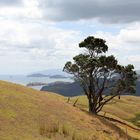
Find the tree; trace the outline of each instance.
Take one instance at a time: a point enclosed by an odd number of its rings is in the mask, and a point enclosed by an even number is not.
[[[73,59],[73,63],[69,61],[65,65],[63,70],[68,73],[74,75],[74,79],[80,83],[84,91],[84,92],[88,99],[89,105],[89,112],[96,114],[100,111],[101,111],[105,104],[106,104],[110,101],[116,96],[120,97],[120,95],[125,94],[134,94],[135,92],[135,82],[137,78],[136,73],[134,70],[134,66],[130,64],[126,66],[119,65],[118,62],[114,56],[112,55],[109,56],[105,55],[108,50],[108,46],[106,45],[106,41],[102,39],[93,37],[94,36],[89,36],[83,41],[79,44],[79,47],[85,49],[85,52],[74,57]]]

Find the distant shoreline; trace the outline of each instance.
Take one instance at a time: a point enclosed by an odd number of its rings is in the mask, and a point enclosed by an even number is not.
[[[44,86],[49,85],[47,83],[37,82],[33,82],[26,84],[27,87],[38,86]]]
[[[62,78],[72,78],[70,76],[58,75],[60,74],[52,75],[47,75],[39,73],[35,73],[37,74],[31,74],[26,76],[29,77],[46,77],[59,79]]]

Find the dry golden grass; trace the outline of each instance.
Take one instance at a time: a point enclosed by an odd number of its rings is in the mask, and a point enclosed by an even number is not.
[[[42,92],[38,91],[18,85],[2,81],[0,81],[0,140],[119,140],[125,140],[127,135],[123,131],[113,124],[106,120],[103,120],[102,118],[89,115],[88,113],[84,112],[79,109],[74,107],[70,104],[66,103],[65,98],[56,94],[46,92]],[[131,139],[128,136],[127,139]]]
[[[110,117],[118,120],[122,122],[124,122],[129,125],[135,128],[136,128],[140,127],[140,97],[132,96],[122,96],[120,100],[117,98],[116,98],[105,106],[102,111],[102,112],[99,113],[99,115],[104,115],[104,113],[106,117]],[[77,98],[79,98],[77,104],[75,105],[79,108],[83,109],[87,111],[88,109],[88,102],[86,96],[81,96],[77,97],[74,97],[70,99],[71,102],[69,103],[73,104]],[[140,132],[138,131],[133,130],[127,127],[127,134],[135,138],[140,139]],[[126,127],[125,125],[115,124],[119,127],[126,132]],[[67,100],[66,98],[65,100]]]

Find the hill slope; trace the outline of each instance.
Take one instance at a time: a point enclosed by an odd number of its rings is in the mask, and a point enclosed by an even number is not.
[[[65,96],[69,96],[69,97],[82,95],[84,92],[82,88],[78,82],[72,82],[74,83],[68,82],[55,82],[53,83],[46,85],[48,86],[43,86],[41,89],[41,91],[46,91],[58,93],[61,95]],[[136,83],[136,94],[134,95],[139,96],[140,96],[140,79],[138,79]]]
[[[133,125],[134,127],[137,126],[139,130],[140,128],[140,97],[134,96],[121,96],[121,99],[116,98],[112,101],[107,104],[99,114],[101,115],[105,115],[106,117],[110,117],[118,120],[127,124]],[[88,110],[88,101],[86,96],[79,96],[71,98],[70,99],[70,103],[72,103],[72,104],[78,99],[77,103],[76,104],[77,107],[82,109],[83,110]],[[137,134],[133,134],[131,135],[136,136],[136,138],[139,138],[140,140],[140,131],[138,137]],[[130,133],[132,133],[131,131]]]
[[[83,89],[82,88],[78,82],[72,82],[74,83],[68,82],[56,82],[52,83],[47,85],[48,86],[43,86],[41,89],[41,91],[45,91],[54,92],[64,96],[70,97],[80,95],[83,93]]]
[[[108,121],[98,117],[91,116],[85,112],[83,112],[79,109],[72,106],[66,102],[65,98],[56,94],[50,94],[46,92],[42,92],[31,89],[25,87],[10,83],[2,81],[0,81],[0,140],[58,140],[64,140],[62,139],[69,140],[111,140],[111,139],[115,140],[119,139],[120,140],[126,139],[126,135],[121,129]],[[127,139],[131,139],[128,135]]]

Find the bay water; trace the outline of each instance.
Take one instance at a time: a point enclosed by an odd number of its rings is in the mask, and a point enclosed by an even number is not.
[[[69,78],[56,78],[42,77],[29,77],[25,75],[0,75],[0,80],[6,81],[22,85],[26,86],[27,84],[32,83],[38,82],[43,83],[49,84],[50,83],[58,81],[68,82],[72,82],[73,80]],[[43,87],[41,86],[32,86],[30,87],[38,90],[39,90]]]

